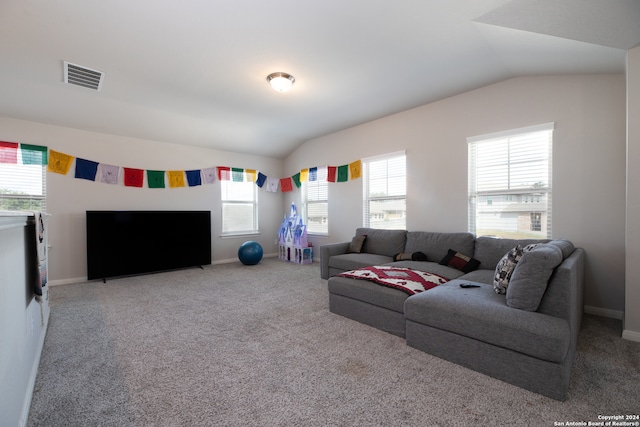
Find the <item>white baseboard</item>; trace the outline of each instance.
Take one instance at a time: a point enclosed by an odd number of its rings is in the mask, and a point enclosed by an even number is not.
[[[78,277],[76,278],[61,279],[55,280],[49,280],[47,284],[50,286],[54,286],[70,284],[83,283],[88,281],[86,277]]]
[[[622,337],[624,339],[630,340],[631,341],[640,342],[640,332],[628,330],[623,330]]]
[[[598,307],[588,306],[584,306],[584,313],[591,314],[603,317],[611,318],[621,320],[623,319],[623,312],[621,311],[606,309]]]

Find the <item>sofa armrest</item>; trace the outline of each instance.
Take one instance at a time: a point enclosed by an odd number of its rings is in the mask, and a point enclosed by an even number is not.
[[[580,330],[583,313],[584,287],[585,252],[582,248],[576,248],[555,270],[550,280],[540,306],[537,311],[567,320],[570,326],[572,337],[572,345],[575,345]]]
[[[321,275],[321,279],[329,279],[329,259],[331,256],[343,254],[347,253],[349,246],[350,242],[341,242],[337,243],[322,245],[320,247]]]

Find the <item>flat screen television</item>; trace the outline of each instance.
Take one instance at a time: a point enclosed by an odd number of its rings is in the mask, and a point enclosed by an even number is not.
[[[211,211],[86,211],[87,270],[89,280],[157,272],[211,264]]]

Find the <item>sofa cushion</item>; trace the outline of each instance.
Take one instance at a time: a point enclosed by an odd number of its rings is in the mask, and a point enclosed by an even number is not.
[[[459,283],[466,283],[466,280],[456,279],[422,293],[411,296],[406,300],[404,308],[405,316],[408,320],[442,330],[447,331],[552,362],[560,362],[564,360],[571,340],[569,324],[566,320],[539,313],[513,309],[506,305],[505,297],[494,292],[492,286],[483,284],[477,288],[461,288]]]
[[[455,268],[465,273],[467,273],[478,269],[480,262],[476,259],[457,251],[449,248],[447,255],[438,263],[441,265],[447,265],[451,267]]]
[[[492,284],[493,279],[494,275],[494,270],[489,270],[479,269],[474,271],[464,274],[458,277],[460,279],[466,281],[473,282],[477,282],[485,284]]]
[[[393,256],[393,261],[427,261],[428,259],[426,255],[422,252],[418,251],[419,252],[401,252]]]
[[[448,233],[417,231],[410,231],[407,236],[405,252],[413,252],[420,251],[426,254],[428,260],[437,262],[447,255],[448,249],[452,248],[465,254],[474,255],[474,245],[475,239],[473,234],[464,232]]]
[[[463,275],[464,273],[452,267],[446,266],[441,265],[436,262],[428,261],[397,261],[387,265],[392,265],[398,267],[410,268],[414,270],[424,271],[438,275],[446,278],[450,280],[457,278]]]
[[[339,295],[364,302],[398,312],[403,314],[404,302],[410,295],[400,290],[379,285],[370,281],[353,279],[339,276],[333,276],[328,281],[328,289],[330,293]]]
[[[475,250],[473,257],[479,260],[481,269],[486,269],[495,270],[498,262],[508,251],[518,245],[524,246],[535,243],[541,243],[548,242],[548,239],[508,239],[485,236],[476,237]]]
[[[506,300],[509,307],[530,311],[536,311],[546,290],[548,281],[554,269],[562,262],[563,258],[562,251],[559,246],[552,244],[541,244],[528,251],[523,253],[521,258],[516,265],[506,292]]]
[[[535,243],[523,247],[519,244],[506,253],[496,266],[493,282],[494,292],[501,294],[506,294],[509,282],[518,262],[524,253],[530,251],[539,244]]]
[[[549,242],[549,244],[552,244],[557,246],[561,249],[563,257],[563,259],[565,259],[571,255],[575,249],[575,247],[571,241],[564,239],[554,239]]]
[[[345,271],[373,265],[383,265],[392,262],[392,257],[383,255],[363,253],[358,254],[354,253],[346,253],[348,254],[335,255],[330,257],[328,265],[331,268],[339,269]]]
[[[367,235],[361,252],[372,254],[384,255],[392,258],[394,254],[401,252],[405,252],[405,247],[407,234],[407,230],[387,230],[368,228],[358,228],[356,231],[356,235]]]

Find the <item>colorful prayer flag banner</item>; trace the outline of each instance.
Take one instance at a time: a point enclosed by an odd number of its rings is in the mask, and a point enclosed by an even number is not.
[[[320,181],[327,181],[328,175],[328,167],[326,166],[319,166],[317,169],[317,180]]]
[[[349,164],[349,168],[350,174],[351,179],[355,179],[360,178],[362,173],[362,169],[361,160],[357,160]]]
[[[332,182],[336,182],[337,168],[334,166],[328,166],[327,169],[327,181]]]
[[[314,167],[309,169],[309,173],[308,180],[314,182],[312,181],[317,181],[318,177],[318,168],[316,167]]]
[[[204,178],[204,183],[208,184],[212,184],[215,182],[216,174],[216,168],[212,167],[210,168],[206,168],[202,170],[202,174]]]
[[[344,182],[348,181],[349,177],[349,166],[347,165],[342,165],[337,168],[337,182]]]
[[[240,168],[232,168],[232,178],[233,182],[244,182],[244,169]]]
[[[196,186],[200,186],[202,184],[201,171],[199,170],[187,170],[189,171],[185,171],[186,176],[188,185],[190,187]]]
[[[256,170],[249,169],[245,169],[245,174],[247,183],[248,182],[256,182]]]
[[[267,191],[270,192],[277,192],[280,181],[278,178],[268,178],[267,181]]]
[[[303,182],[308,182],[309,170],[308,168],[306,169],[302,169],[300,172],[300,181]]]
[[[48,171],[57,173],[65,175],[68,173],[74,158],[74,156],[69,155],[59,152],[53,150],[49,150],[49,154]]]
[[[155,170],[147,170],[147,183],[149,188],[165,188],[165,171]]]
[[[111,184],[118,184],[119,175],[120,167],[112,165],[104,164],[100,164],[99,169],[100,167],[100,181],[104,183]]]
[[[185,187],[185,178],[184,171],[168,171],[167,174],[169,178],[169,185],[172,189],[173,188]]]
[[[20,144],[21,153],[22,157],[22,163],[26,165],[48,165],[48,148],[44,146],[25,144]]]
[[[144,172],[142,169],[137,169],[124,167],[124,186],[136,187],[140,188],[143,186]]]
[[[231,178],[231,169],[228,167],[217,166],[217,172],[218,180],[230,180]]]
[[[258,187],[262,188],[267,178],[268,177],[260,172],[258,172],[258,175],[256,181],[256,185],[258,185]]]
[[[297,188],[300,188],[301,184],[301,178],[300,180],[301,173],[299,172],[292,176],[292,179]]]
[[[0,163],[4,163],[17,164],[17,156],[18,148],[19,144],[12,142],[6,142],[0,141]]]
[[[96,162],[80,158],[76,158],[75,169],[75,178],[88,180],[95,181],[98,167],[99,164]]]
[[[293,187],[292,186],[292,180],[289,176],[288,178],[281,178],[280,181],[280,185],[282,192],[288,192],[292,191]]]

